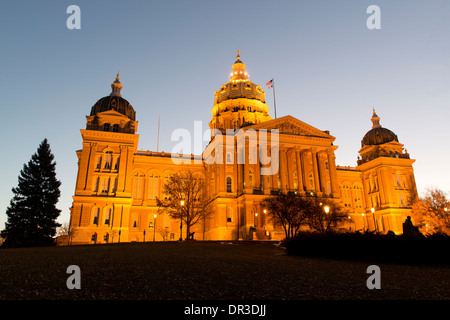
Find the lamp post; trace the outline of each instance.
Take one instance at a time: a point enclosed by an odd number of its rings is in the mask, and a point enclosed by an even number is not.
[[[154,228],[153,240],[155,243],[155,237],[156,223],[156,219],[157,215],[155,214],[154,213],[154,217],[153,230]]]
[[[255,224],[254,222],[255,228],[258,226],[257,221],[258,213],[255,213],[255,222],[254,220]]]
[[[143,234],[143,242],[145,242],[146,229],[145,231],[144,229]]]
[[[363,227],[363,231],[365,228],[365,222],[364,218],[365,214],[363,213],[362,213]]]
[[[325,223],[326,227],[325,232],[328,231],[329,223],[330,223],[328,219],[328,214],[330,211],[330,207],[326,205],[325,207],[324,205],[324,211],[326,215]]]
[[[180,235],[179,242],[180,242],[184,241],[182,239],[182,211],[181,209],[180,216]],[[184,200],[181,200],[180,203],[181,206],[184,206],[185,202]]]
[[[377,221],[376,223],[375,214],[375,208],[372,207],[371,210],[373,216],[374,224],[374,228],[376,232],[378,232]]]

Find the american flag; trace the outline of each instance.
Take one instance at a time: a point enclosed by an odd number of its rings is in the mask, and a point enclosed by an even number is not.
[[[266,83],[266,86],[268,86],[268,88],[272,88],[273,86],[273,79],[269,81]]]

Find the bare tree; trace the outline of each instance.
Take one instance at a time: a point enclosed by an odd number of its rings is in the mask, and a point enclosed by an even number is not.
[[[166,241],[168,236],[169,236],[170,231],[166,228],[161,227],[158,229],[158,233],[162,236],[164,242],[165,241]]]
[[[281,225],[284,229],[286,238],[294,237],[298,232],[300,228],[305,222],[308,216],[310,203],[308,202],[307,198],[293,194],[280,193],[280,194],[266,198],[261,204],[268,209],[267,213],[275,225]]]
[[[205,180],[196,175],[190,171],[182,171],[172,175],[164,186],[165,199],[156,198],[158,207],[163,211],[167,212],[173,219],[178,219],[183,221],[186,228],[186,239],[188,239],[190,235],[190,228],[196,224],[202,219],[204,219],[212,213],[213,209],[213,199],[209,197],[206,191],[206,185]]]
[[[313,230],[318,232],[323,233],[338,229],[339,225],[347,219],[348,215],[347,211],[344,208],[338,201],[328,197],[315,195],[316,196],[305,196],[308,200],[310,204],[308,210],[308,217],[306,220],[307,225]]]

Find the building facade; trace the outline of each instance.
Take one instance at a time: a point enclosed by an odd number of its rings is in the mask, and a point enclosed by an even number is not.
[[[81,129],[82,149],[77,151],[78,171],[70,221],[71,244],[131,242],[178,240],[180,236],[180,222],[157,210],[156,198],[164,199],[164,184],[172,174],[182,170],[191,171],[206,181],[208,194],[214,198],[214,213],[191,228],[197,240],[281,240],[284,236],[283,228],[273,225],[261,205],[264,198],[280,192],[323,194],[340,201],[349,213],[349,220],[341,227],[353,230],[369,230],[402,232],[402,223],[410,213],[412,200],[417,194],[412,164],[414,162],[393,132],[381,126],[379,116],[373,110],[372,127],[363,137],[356,167],[337,166],[335,160],[335,137],[289,115],[274,119],[269,114],[269,108],[265,101],[265,92],[260,86],[251,82],[238,53],[229,82],[224,84],[215,92],[210,125],[211,140],[201,155],[188,155],[138,150],[138,141],[136,112],[129,102],[121,96],[122,85],[118,76],[111,86],[111,94],[98,100],[86,118],[86,129]]]

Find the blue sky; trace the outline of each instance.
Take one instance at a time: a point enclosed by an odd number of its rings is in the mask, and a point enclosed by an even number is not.
[[[419,193],[432,186],[450,191],[449,143],[450,135],[448,126],[450,95],[450,52],[449,31],[450,1],[355,0],[265,1],[212,1],[200,0],[178,1],[3,1],[0,5],[0,33],[1,41],[0,77],[2,122],[0,129],[4,153],[1,161],[0,206],[0,230],[4,227],[6,209],[12,196],[11,188],[16,186],[19,173],[44,138],[48,139],[57,163],[57,177],[62,182],[59,206],[62,212],[58,222],[68,222],[77,171],[76,150],[82,147],[80,130],[85,128],[85,117],[98,99],[111,93],[110,85],[118,69],[123,87],[121,95],[135,107],[138,122],[139,150],[156,150],[158,116],[161,117],[160,151],[170,152],[176,143],[170,140],[171,133],[178,128],[193,130],[194,121],[203,121],[204,130],[208,128],[215,90],[227,81],[238,48],[252,80],[264,87],[266,81],[276,78],[277,116],[291,115],[335,136],[337,164],[355,166],[362,137],[371,127],[372,105],[381,119],[381,125],[394,131],[415,161],[414,168]],[[70,30],[66,28],[67,8],[72,3],[81,8],[81,30]],[[381,30],[368,30],[366,8],[373,3],[381,8]],[[273,117],[273,92],[266,89],[266,99]]]

